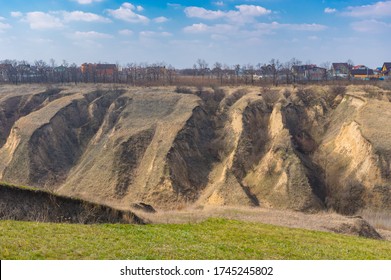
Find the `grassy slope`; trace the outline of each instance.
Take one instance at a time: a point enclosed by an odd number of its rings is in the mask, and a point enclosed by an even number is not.
[[[86,225],[64,224],[47,224],[30,222],[0,221],[0,259],[6,259],[391,259],[391,242],[373,240],[322,232],[286,228],[256,223],[232,221],[221,219],[210,219],[199,224],[161,225]]]

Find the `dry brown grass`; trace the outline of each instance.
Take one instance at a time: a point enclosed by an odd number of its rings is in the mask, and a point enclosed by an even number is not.
[[[255,222],[280,226],[328,232],[335,232],[355,235],[359,234],[353,231],[351,232],[343,230],[349,225],[350,226],[360,219],[359,216],[352,217],[340,215],[334,212],[321,212],[309,214],[296,211],[271,209],[272,208],[246,207],[226,207],[199,206],[197,207],[189,207],[179,211],[158,211],[155,213],[148,213],[137,211],[134,213],[150,222],[156,224],[177,224],[198,223],[206,220],[209,218],[223,218],[251,222]],[[391,229],[380,228],[382,233],[382,237],[391,241]]]
[[[384,230],[388,230],[391,231],[391,214],[388,212],[380,210],[379,211],[371,210],[364,210],[360,212],[360,215],[364,218],[372,225],[376,228]]]

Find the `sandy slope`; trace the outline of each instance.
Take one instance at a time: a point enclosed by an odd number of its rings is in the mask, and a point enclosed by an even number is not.
[[[390,94],[377,88],[348,87],[346,93],[333,87],[294,87],[263,89],[255,88],[191,89],[193,94],[176,93],[174,88],[145,88],[83,85],[54,88],[1,86],[0,94],[0,180],[23,185],[29,185],[49,189],[64,195],[84,198],[91,201],[127,209],[135,202],[144,202],[161,209],[179,209],[189,206],[256,206],[310,212],[332,209],[344,214],[352,214],[365,209],[391,211],[391,155],[390,120],[391,104],[386,97]],[[378,94],[369,96],[368,91]]]

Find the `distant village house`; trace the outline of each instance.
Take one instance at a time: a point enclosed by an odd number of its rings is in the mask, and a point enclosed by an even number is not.
[[[117,65],[113,64],[99,64],[85,63],[81,65],[81,72],[83,76],[83,79],[87,82],[114,82],[117,80],[118,76],[118,69]]]
[[[327,69],[320,67],[317,66],[313,64],[309,64],[311,65],[296,65],[292,67],[292,72],[295,81],[318,81],[325,80],[327,76]]]
[[[331,76],[335,79],[345,79],[349,78],[350,74],[350,68],[348,64],[349,63],[332,63],[331,70]]]
[[[391,77],[391,62],[385,62],[383,65],[383,66],[381,70],[382,76],[387,77]]]

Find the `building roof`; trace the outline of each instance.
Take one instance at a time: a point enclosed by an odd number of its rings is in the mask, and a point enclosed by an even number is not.
[[[368,69],[352,69],[351,72],[352,75],[373,75],[374,73],[375,72],[371,69],[367,68]]]
[[[368,69],[368,67],[364,65],[355,65],[357,66],[354,66],[351,68],[356,70],[357,69]]]
[[[292,66],[292,71],[296,72],[297,73],[303,73],[307,70],[311,69],[316,68],[316,65],[310,64],[312,65],[298,65]]]
[[[308,68],[307,70],[320,71],[327,71],[327,69],[322,67],[315,66],[315,67]]]
[[[382,68],[385,67],[386,67],[387,70],[391,69],[391,62],[386,62],[384,63]]]
[[[349,69],[349,67],[348,63],[332,63],[332,68],[336,70],[337,69],[342,69],[340,68],[345,69]]]

